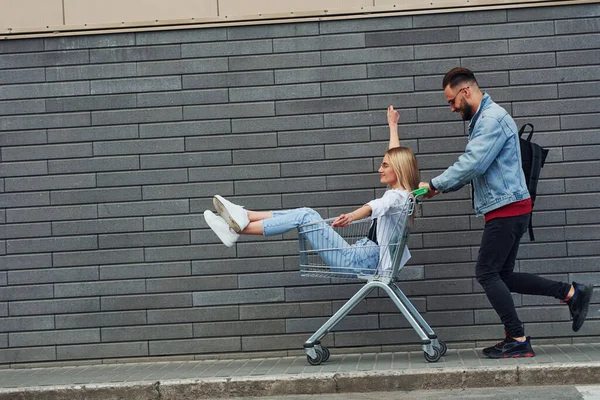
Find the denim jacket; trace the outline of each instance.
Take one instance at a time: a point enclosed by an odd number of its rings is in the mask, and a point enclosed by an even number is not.
[[[472,180],[473,185],[475,213],[481,215],[510,203],[530,198],[521,164],[521,159],[517,126],[507,111],[495,103],[488,94],[484,94],[478,110],[473,116],[469,125],[469,140],[464,152],[455,163],[431,181],[435,188],[441,192],[451,192],[459,189]]]

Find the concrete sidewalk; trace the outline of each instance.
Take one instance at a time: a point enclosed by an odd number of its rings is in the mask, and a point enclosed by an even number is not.
[[[252,396],[280,396],[292,394],[312,394],[377,391],[516,386],[590,384],[600,384],[600,343],[588,344],[553,344],[534,346],[537,356],[533,358],[493,360],[482,357],[479,349],[453,349],[451,344],[446,356],[436,363],[425,363],[422,351],[409,352],[345,354],[334,348],[328,362],[318,366],[309,366],[305,356],[253,359],[147,362],[73,366],[8,369],[0,370],[0,400],[26,399],[31,400],[120,399],[135,400],[139,399],[182,400]]]

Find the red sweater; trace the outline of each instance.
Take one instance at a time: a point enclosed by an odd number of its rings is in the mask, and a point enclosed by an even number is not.
[[[493,210],[485,214],[485,220],[486,224],[489,220],[496,218],[510,217],[514,216],[518,216],[530,213],[532,210],[532,205],[531,198],[511,203],[501,207]]]

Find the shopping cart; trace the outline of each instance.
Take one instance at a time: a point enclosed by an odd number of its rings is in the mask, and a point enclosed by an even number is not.
[[[389,239],[387,243],[376,243],[376,238],[372,237],[375,220],[370,217],[352,223],[345,227],[331,227],[335,218],[302,225],[298,229],[300,257],[300,271],[303,276],[315,276],[319,277],[363,280],[367,283],[331,317],[305,342],[304,347],[309,364],[318,365],[328,360],[330,355],[329,349],[321,345],[321,339],[329,332],[364,299],[376,288],[384,290],[420,337],[425,360],[429,362],[437,362],[447,351],[447,345],[438,339],[436,334],[396,284],[399,280],[398,275],[403,266],[402,257],[408,240],[410,221],[416,204],[421,196],[427,193],[426,187],[413,191],[400,211],[393,216],[397,223],[381,236]],[[370,262],[373,254],[377,254],[375,263]],[[335,231],[338,235],[332,234],[323,230]]]

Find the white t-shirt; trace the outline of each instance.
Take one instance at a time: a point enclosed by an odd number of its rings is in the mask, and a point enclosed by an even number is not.
[[[392,261],[388,247],[383,245],[390,243],[391,237],[394,233],[398,234],[404,231],[405,226],[397,226],[403,213],[400,212],[408,205],[409,192],[405,190],[391,189],[386,191],[382,197],[371,201],[366,204],[371,207],[372,211],[371,218],[378,218],[377,225],[377,237],[380,248],[380,255],[379,272],[389,272],[392,268]],[[400,263],[401,269],[411,257],[409,249],[405,246]]]

